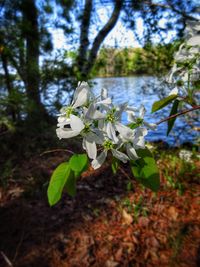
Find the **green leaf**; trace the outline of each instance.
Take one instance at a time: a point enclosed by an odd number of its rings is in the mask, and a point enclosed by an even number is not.
[[[175,95],[169,95],[169,96],[165,98],[155,102],[154,103],[152,107],[152,111],[151,111],[152,113],[161,109],[169,104],[175,99],[179,96]]]
[[[113,157],[112,161],[112,165],[111,165],[113,173],[114,174],[116,174],[117,170],[119,166],[119,160],[114,157]]]
[[[71,172],[69,164],[66,162],[62,163],[54,170],[54,171],[51,177],[47,192],[48,197],[48,201],[51,206],[55,205],[60,199],[62,194],[63,189],[67,181],[67,180],[70,176],[70,172]]]
[[[127,184],[126,189],[127,187],[127,191],[131,191],[133,189],[133,185],[131,181],[130,180]]]
[[[77,177],[75,173],[70,169],[70,173],[66,182],[65,187],[68,194],[73,197],[74,196],[76,195],[76,182],[77,178],[76,180]]]
[[[80,174],[87,169],[88,165],[88,158],[86,154],[75,154],[70,158],[69,163],[70,167],[78,176],[78,172]]]
[[[169,116],[171,116],[177,113],[180,100],[179,102],[179,100],[175,100],[174,102]],[[168,121],[168,127],[167,134],[168,136],[170,132],[173,127],[174,123],[176,119],[176,118],[176,117],[169,120]]]
[[[131,169],[133,174],[135,178],[145,186],[149,188],[153,191],[158,191],[160,184],[160,179],[158,169],[155,161],[153,157],[151,152],[147,149],[141,149],[137,150],[137,153],[140,158],[135,161],[131,161]]]

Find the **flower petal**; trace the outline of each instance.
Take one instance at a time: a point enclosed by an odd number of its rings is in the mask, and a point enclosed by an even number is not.
[[[133,146],[136,148],[145,148],[145,141],[144,136],[146,136],[148,132],[146,128],[137,128],[135,132],[135,137],[133,141]]]
[[[143,124],[148,128],[152,130],[155,130],[157,127],[157,125],[153,123],[148,123],[144,121],[143,120]]]
[[[106,126],[106,131],[109,138],[115,142],[113,143],[117,143],[118,142],[118,138],[117,138],[115,129],[114,128],[112,123],[110,122],[108,122]]]
[[[130,159],[134,160],[139,158],[135,150],[131,145],[129,142],[126,146],[126,150],[128,155]]]
[[[108,94],[107,89],[103,88],[102,87],[101,93],[101,97],[102,99],[106,99],[108,96]]]
[[[143,136],[140,136],[138,137],[133,140],[133,144],[135,148],[145,148],[145,140]]]
[[[82,106],[87,103],[88,99],[88,90],[85,88],[83,88],[78,94],[76,99],[75,100],[73,106],[72,104],[73,108],[76,108]]]
[[[178,93],[178,88],[176,86],[174,89],[170,91],[169,96],[172,95],[177,95]]]
[[[115,117],[119,120],[121,120],[122,112],[123,114],[124,110],[125,112],[128,104],[127,102],[122,104],[121,104],[118,109],[115,113]]]
[[[94,169],[99,169],[97,168],[101,167],[105,160],[107,156],[107,152],[105,151],[103,151],[97,158],[93,160],[91,164]]]
[[[136,118],[138,117],[135,116],[135,112],[133,111],[127,111],[127,118],[128,122],[136,122]]]
[[[95,142],[97,144],[103,144],[104,140],[104,137],[102,133],[101,132],[101,131],[96,130],[97,133],[91,132],[90,131],[87,135],[87,140],[90,142]]]
[[[64,127],[65,125],[69,125],[70,123],[70,119],[63,116],[59,116],[61,117],[58,117],[58,122],[57,126],[60,127]]]
[[[143,119],[146,111],[144,106],[142,104],[139,110],[139,118]]]
[[[106,117],[106,115],[102,113],[97,110],[97,106],[93,104],[91,104],[88,109],[86,115],[87,118],[97,120],[102,119]]]
[[[134,131],[128,127],[118,122],[116,122],[115,126],[117,130],[120,134],[120,136],[124,139],[128,141],[128,140],[132,140],[134,136]]]
[[[120,160],[124,163],[126,163],[129,159],[127,155],[117,150],[113,149],[111,150],[113,155],[113,156]]]
[[[91,140],[88,139],[86,135],[85,140],[85,147],[89,158],[94,159],[96,158],[97,154],[97,149],[96,145],[94,141],[92,143]]]
[[[86,142],[85,138],[83,138],[82,145],[83,149],[86,150],[86,146],[85,142]]]
[[[187,42],[187,44],[192,46],[199,45],[200,45],[200,35],[198,35],[191,37]]]
[[[57,135],[59,139],[65,138],[69,138],[74,137],[78,135],[79,135],[80,132],[79,131],[75,131],[63,128],[57,128],[56,131]]]
[[[111,98],[108,98],[104,99],[100,101],[96,102],[96,105],[102,104],[103,105],[110,105],[112,103]]]
[[[70,125],[72,129],[72,130],[81,132],[84,128],[85,127],[84,124],[80,118],[72,114],[70,116]]]

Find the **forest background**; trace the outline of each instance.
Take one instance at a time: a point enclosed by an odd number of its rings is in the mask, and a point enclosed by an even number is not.
[[[196,1],[186,0],[182,1],[174,0],[160,2],[144,1],[106,1],[96,1],[92,0],[82,1],[36,1],[32,0],[24,1],[1,1],[0,9],[1,15],[0,23],[1,27],[0,43],[1,61],[1,81],[0,85],[1,95],[0,102],[2,127],[17,127],[27,124],[34,130],[38,127],[52,120],[52,114],[57,113],[63,104],[63,95],[69,94],[69,100],[78,80],[87,80],[97,75],[102,76],[142,74],[163,74],[168,71],[172,63],[173,53],[177,48],[176,44],[181,40],[188,19],[195,20],[198,13],[198,5]],[[141,44],[142,48],[119,48],[116,41],[115,47],[107,47],[103,46],[104,41],[119,21],[123,22],[124,28],[133,30],[135,37]],[[61,42],[68,44],[68,51],[66,47],[56,49],[56,38],[55,31],[61,31],[63,36]],[[98,9],[104,7],[108,9],[107,16],[103,16],[103,21],[99,18]],[[165,41],[166,37],[170,32],[174,32],[174,37],[168,45]],[[142,20],[142,35],[137,23],[138,19]],[[52,87],[55,93],[53,99],[51,93]],[[161,40],[156,45],[153,40]]]
[[[195,24],[199,19],[199,0],[0,0],[0,179],[0,265],[21,267],[30,266],[52,267],[59,266],[100,266],[200,266],[199,249],[200,232],[199,161],[198,144],[188,143],[179,148],[170,146],[162,140],[147,144],[154,155],[159,170],[161,185],[157,195],[141,186],[133,177],[131,170],[125,165],[120,165],[117,173],[112,173],[109,160],[100,170],[95,171],[90,169],[82,175],[77,184],[77,195],[73,198],[64,193],[61,201],[54,207],[50,208],[47,199],[47,189],[52,173],[61,162],[68,160],[72,153],[83,153],[79,140],[59,140],[56,135],[57,115],[62,107],[69,104],[79,81],[86,81],[95,88],[94,77],[140,76],[141,79],[153,77],[163,79],[174,63],[174,53],[184,40],[184,33],[188,22]],[[194,128],[198,131],[199,127],[188,122],[199,123],[194,111],[182,128],[182,132],[186,132],[186,126]],[[149,85],[145,88],[154,96],[167,96],[168,92],[157,86],[153,89]],[[121,37],[127,36],[123,44],[114,33],[121,27]],[[162,115],[166,117],[170,114],[162,110]],[[184,158],[180,158],[181,150]],[[177,138],[181,137],[178,131]]]

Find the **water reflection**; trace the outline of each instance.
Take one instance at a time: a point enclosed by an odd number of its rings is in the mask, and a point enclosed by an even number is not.
[[[151,109],[152,105],[155,101],[159,99],[158,94],[154,90],[156,84],[159,89],[159,81],[153,77],[145,76],[136,76],[134,77],[119,77],[101,78],[97,78],[93,79],[94,85],[93,90],[95,94],[99,94],[102,88],[106,88],[108,90],[109,96],[113,99],[113,103],[120,104],[124,102],[128,102],[130,106],[138,107],[142,104],[144,105],[147,111],[145,117],[146,121],[155,123],[159,121],[162,117],[167,117],[169,113],[169,108],[166,108],[151,115]],[[147,140],[152,141],[162,140],[166,142],[171,145],[177,145],[181,143],[188,142],[194,142],[197,136],[197,132],[191,130],[191,127],[185,123],[183,118],[177,118],[174,129],[168,137],[166,135],[167,127],[167,123],[163,123],[159,125],[156,131],[149,131],[147,138]]]

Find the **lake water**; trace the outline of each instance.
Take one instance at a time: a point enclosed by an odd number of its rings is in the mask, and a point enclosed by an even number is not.
[[[145,120],[154,123],[158,122],[162,118],[167,117],[170,111],[168,107],[164,109],[153,114],[151,114],[151,109],[152,105],[155,101],[159,100],[158,93],[154,90],[156,84],[159,89],[159,81],[152,77],[146,76],[136,76],[134,77],[118,77],[100,78],[96,78],[92,80],[94,83],[93,90],[96,94],[100,93],[102,88],[106,88],[110,97],[112,98],[114,103],[118,104],[122,104],[124,102],[128,102],[130,106],[134,107],[138,107],[142,104],[145,106],[146,110]],[[195,142],[199,132],[193,130],[187,123],[186,125],[184,118],[179,117],[175,122],[175,126],[169,136],[166,136],[167,127],[167,123],[165,122],[159,125],[155,131],[149,131],[148,135],[146,139],[152,141],[162,140],[166,142],[171,145],[178,145],[185,142]],[[199,127],[199,125],[196,121],[195,125]]]

